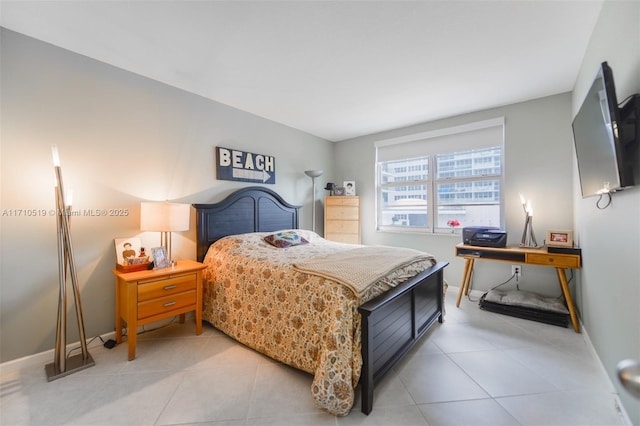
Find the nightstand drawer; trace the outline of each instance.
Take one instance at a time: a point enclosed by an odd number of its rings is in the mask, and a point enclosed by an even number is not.
[[[580,268],[580,261],[578,257],[574,256],[565,256],[553,254],[541,254],[527,253],[527,263],[564,268]]]
[[[195,290],[197,285],[196,274],[186,274],[165,279],[143,282],[138,285],[138,301],[141,302],[190,290]]]
[[[138,303],[138,320],[157,315],[161,315],[170,311],[190,306],[195,306],[196,302],[196,290],[192,290],[181,293],[171,295],[143,302]]]

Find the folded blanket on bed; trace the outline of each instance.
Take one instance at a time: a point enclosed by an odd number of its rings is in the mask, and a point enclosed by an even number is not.
[[[382,246],[366,246],[344,251],[294,264],[294,268],[301,272],[319,276],[339,282],[352,289],[358,298],[365,293],[368,287],[380,280],[395,270],[408,266],[414,263],[429,260],[435,263],[435,258],[430,254],[411,249]]]

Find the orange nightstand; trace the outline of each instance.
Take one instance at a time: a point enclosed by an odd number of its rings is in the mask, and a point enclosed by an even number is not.
[[[116,341],[119,345],[122,341],[123,320],[126,324],[128,339],[128,359],[133,360],[135,356],[138,326],[146,324],[170,317],[180,315],[180,322],[184,323],[186,312],[195,311],[196,334],[202,334],[202,276],[203,264],[192,260],[179,260],[175,266],[157,270],[149,270],[126,273],[116,270],[111,271],[116,275],[116,317],[115,321]]]

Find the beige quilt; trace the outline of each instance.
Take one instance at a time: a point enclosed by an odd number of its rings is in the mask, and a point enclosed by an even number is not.
[[[323,257],[319,257],[303,262],[297,262],[293,265],[295,269],[301,272],[324,277],[346,285],[359,297],[365,294],[370,287],[394,271],[403,268],[408,267],[414,263],[422,261],[431,261],[435,263],[435,259],[429,254],[412,249],[382,246],[365,246],[346,251],[339,251]]]
[[[299,271],[292,265],[321,260],[338,253],[345,254],[363,247],[326,241],[311,231],[295,230],[311,243],[287,248],[275,248],[262,240],[268,233],[242,234],[221,239],[210,247],[205,258],[203,293],[203,318],[214,326],[238,341],[278,361],[310,373],[314,376],[311,391],[317,406],[335,415],[348,415],[354,402],[354,389],[358,382],[362,366],[359,305],[373,298],[432,265],[432,257],[428,256],[398,268],[356,294],[350,287],[331,278]]]

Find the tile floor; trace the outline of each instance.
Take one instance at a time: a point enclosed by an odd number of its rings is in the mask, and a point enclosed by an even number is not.
[[[581,334],[562,328],[481,311],[475,303],[464,300],[459,309],[455,307],[455,294],[450,290],[447,299],[447,314],[445,323],[434,328],[383,381],[376,390],[373,412],[367,417],[362,414],[357,403],[349,416],[337,418],[315,408],[309,392],[311,376],[275,362],[233,341],[207,324],[201,336],[194,336],[194,323],[172,325],[139,335],[136,360],[128,363],[126,343],[109,350],[100,346],[90,349],[96,366],[47,383],[43,365],[0,375],[0,424],[5,425],[341,425],[624,425],[625,421],[617,409],[614,391]]]

